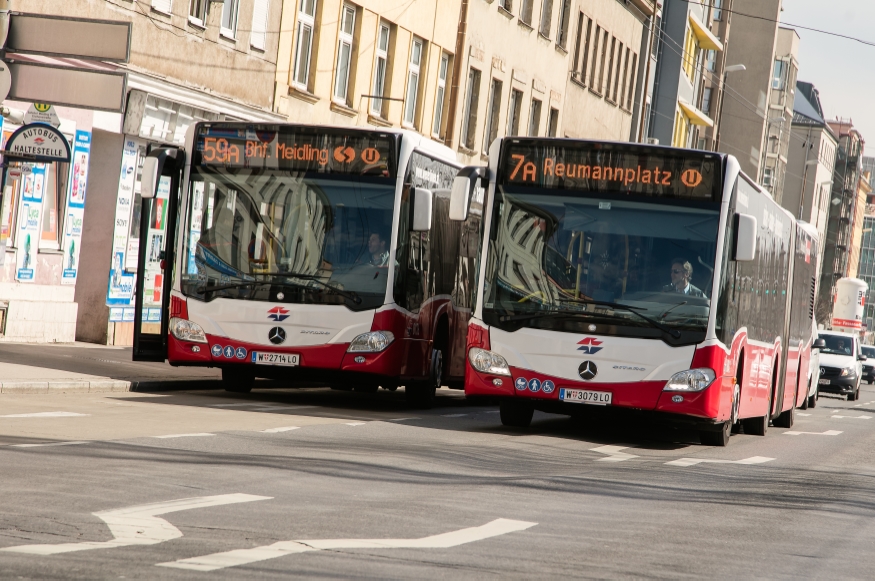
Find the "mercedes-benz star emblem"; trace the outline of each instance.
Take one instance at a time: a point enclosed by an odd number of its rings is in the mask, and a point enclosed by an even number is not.
[[[820,373],[821,375],[825,375],[825,370],[822,366],[820,369]]]
[[[591,361],[584,361],[579,367],[578,371],[581,378],[585,380],[591,380],[597,375],[598,371],[596,364]]]
[[[280,327],[274,327],[269,331],[268,336],[270,342],[276,345],[282,344],[286,339],[286,333],[284,329]]]

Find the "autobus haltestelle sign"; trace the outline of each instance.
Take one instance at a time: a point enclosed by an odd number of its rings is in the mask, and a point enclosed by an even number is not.
[[[67,162],[71,161],[70,146],[65,136],[52,126],[40,123],[36,123],[20,127],[7,141],[6,156],[13,159],[21,159],[30,161],[45,162],[57,161],[62,162]]]

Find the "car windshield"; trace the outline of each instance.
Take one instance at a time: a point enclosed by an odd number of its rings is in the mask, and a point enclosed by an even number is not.
[[[208,301],[218,298],[313,304],[344,304],[355,311],[383,305],[387,282],[395,184],[391,178],[363,176],[332,177],[277,170],[219,168],[204,168],[192,173],[185,242],[182,290],[185,295]]]
[[[853,339],[850,337],[846,337],[838,335],[820,335],[819,338],[823,339],[825,343],[825,347],[820,349],[820,352],[824,354],[847,355],[849,356],[853,354]]]
[[[708,321],[719,218],[719,209],[714,203],[637,201],[585,196],[579,193],[555,192],[547,189],[514,191],[511,186],[499,186],[493,208],[490,249],[486,264],[486,292],[484,296],[484,316],[489,323],[511,331],[523,325],[572,332],[586,332],[593,323],[609,326],[615,334],[637,336],[664,336],[653,321],[675,330],[671,334],[682,343],[702,340]],[[615,303],[596,305],[591,302]]]
[[[863,346],[862,348],[862,352],[864,356],[868,359],[875,359],[875,347],[871,347]]]

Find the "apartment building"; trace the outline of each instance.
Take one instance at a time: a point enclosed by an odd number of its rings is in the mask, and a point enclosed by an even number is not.
[[[712,126],[701,126],[698,131],[697,148],[705,150],[716,151],[719,133],[720,115],[722,101],[726,96],[724,85],[730,73],[725,68],[734,64],[727,62],[727,47],[731,41],[730,30],[733,19],[733,0],[707,0],[711,6],[710,17],[710,26],[712,32],[724,46],[724,51],[707,50],[704,57],[704,66],[705,72],[702,78],[702,90],[700,104],[701,111],[715,122]]]
[[[817,228],[821,242],[825,240],[836,154],[838,143],[835,135],[825,120],[818,90],[811,83],[797,82],[790,141],[788,149],[786,176],[783,190],[782,205],[799,219],[810,223]]]
[[[23,12],[132,22],[130,63],[99,63],[90,66],[128,74],[123,112],[96,111],[56,106],[62,131],[75,150],[75,163],[47,165],[23,163],[0,212],[0,230],[9,232],[0,266],[0,335],[3,339],[52,342],[78,340],[115,344],[130,344],[133,332],[133,280],[138,268],[139,223],[139,169],[148,146],[158,143],[182,144],[187,127],[194,121],[228,119],[272,122],[282,118],[272,112],[281,3],[274,0],[8,0],[9,9]],[[13,227],[24,208],[37,212],[45,230],[30,237],[18,235]],[[3,124],[3,146],[31,103],[3,102],[9,113]],[[44,57],[15,57],[53,66],[82,66],[81,61]],[[41,202],[34,204],[34,186],[41,186]],[[30,268],[21,268],[25,254]]]
[[[707,68],[724,49],[723,42],[712,32],[714,7],[703,2],[683,0],[666,0],[663,5],[661,17],[657,19],[657,62],[654,83],[653,103],[649,115],[647,135],[662,144],[680,147],[704,147],[708,129],[713,128],[714,122],[710,114],[702,108],[710,103],[703,103],[705,84],[705,77],[713,74]]]
[[[765,123],[765,133],[762,150],[761,172],[759,179],[763,186],[770,191],[777,202],[782,203],[792,129],[793,112],[797,76],[799,68],[798,58],[799,42],[800,38],[795,30],[779,26],[777,37],[769,97],[769,106]]]
[[[830,197],[829,212],[817,306],[817,318],[819,322],[827,323],[831,320],[832,306],[834,301],[836,281],[843,277],[851,276],[851,254],[859,256],[859,243],[854,249],[854,241],[862,238],[854,231],[858,228],[861,234],[864,220],[858,220],[858,202],[861,198],[862,180],[862,156],[865,142],[859,131],[855,129],[851,120],[838,119],[826,122],[838,139],[838,145]]]

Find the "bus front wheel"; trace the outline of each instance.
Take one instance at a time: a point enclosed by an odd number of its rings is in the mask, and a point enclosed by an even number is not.
[[[443,355],[441,350],[437,349],[433,349],[431,359],[428,380],[413,382],[405,386],[405,395],[408,405],[421,409],[429,409],[433,406],[436,395],[436,390],[440,388],[442,383],[443,361]]]
[[[710,446],[723,447],[728,445],[733,424],[732,421],[728,421],[721,424],[719,431],[700,431],[700,441],[702,445]]]
[[[242,367],[222,368],[222,380],[224,389],[229,392],[238,393],[250,393],[254,385],[255,377],[253,373],[247,369]]]

